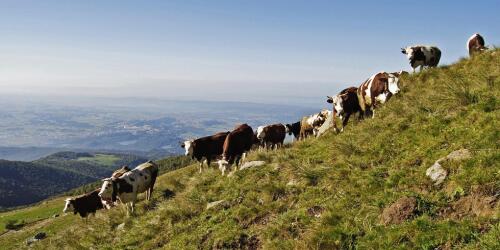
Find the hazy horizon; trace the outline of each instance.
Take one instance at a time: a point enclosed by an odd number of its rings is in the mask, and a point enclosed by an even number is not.
[[[407,59],[400,52],[400,47],[413,44],[433,44],[439,46],[443,52],[441,64],[451,63],[467,55],[465,44],[472,33],[480,32],[488,45],[494,45],[500,38],[498,26],[500,18],[497,12],[498,2],[487,1],[474,5],[452,1],[423,1],[420,5],[426,10],[408,9],[411,2],[403,1],[396,3],[392,1],[374,2],[288,1],[257,2],[227,1],[209,2],[201,1],[96,1],[74,2],[46,1],[1,1],[0,6],[0,27],[3,32],[0,47],[0,86],[4,95],[46,96],[128,97],[273,103],[299,102],[309,104],[322,103],[325,95],[335,93],[348,86],[356,86],[377,71],[410,70]],[[482,13],[477,17],[472,14],[474,21],[470,21],[471,13]]]

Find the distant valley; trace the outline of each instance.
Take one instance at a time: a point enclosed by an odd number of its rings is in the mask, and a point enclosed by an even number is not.
[[[96,153],[59,152],[31,162],[0,160],[0,209],[5,208],[33,203],[54,195],[59,194],[110,175],[117,168],[124,165],[135,166],[147,160],[148,159],[137,156],[124,154]]]

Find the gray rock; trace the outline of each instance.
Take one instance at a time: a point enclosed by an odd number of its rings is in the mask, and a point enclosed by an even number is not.
[[[333,111],[332,113],[328,115],[327,119],[325,121],[322,126],[320,126],[316,135],[316,137],[318,137],[322,135],[328,130],[332,127],[333,127]]]
[[[261,166],[265,164],[265,161],[252,161],[248,162],[245,162],[240,168],[240,170],[249,169],[247,168],[257,167]]]
[[[450,153],[446,158],[450,160],[456,160],[458,161],[468,159],[472,157],[472,156],[471,152],[467,149],[459,149],[461,150],[457,150]]]
[[[123,223],[119,224],[116,228],[118,230],[124,230],[125,226],[125,223]]]
[[[227,201],[223,200],[218,200],[220,201],[216,201],[208,203],[206,208],[207,210],[216,208],[221,207],[225,208],[229,207],[229,203]]]
[[[448,174],[446,170],[442,167],[440,163],[443,160],[441,159],[440,159],[434,163],[431,167],[426,170],[426,176],[430,177],[431,179],[434,183],[434,185],[439,185],[444,181]]]

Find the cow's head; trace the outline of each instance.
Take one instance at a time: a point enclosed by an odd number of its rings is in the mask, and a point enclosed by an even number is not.
[[[74,200],[73,198],[69,198],[65,200],[65,206],[63,210],[63,213],[74,212],[76,212],[74,206]]]
[[[194,140],[188,140],[184,141],[181,145],[181,147],[185,149],[185,154],[186,156],[193,155],[194,148],[193,146]]]
[[[103,183],[99,193],[98,194],[98,195],[102,200],[107,201],[115,202],[116,201],[117,193],[117,188],[115,179],[111,178],[105,178],[104,180],[103,178]]]
[[[257,139],[261,140],[265,137],[265,133],[264,130],[265,126],[259,126],[257,129],[256,133]]]
[[[388,76],[388,89],[390,93],[394,95],[398,93],[400,91],[399,84],[399,74],[389,73]]]
[[[341,94],[330,97],[332,96],[327,96],[327,102],[333,104],[333,108],[336,112],[336,115],[339,116],[343,114],[343,103],[347,98],[347,94]]]
[[[407,47],[405,48],[401,48],[401,52],[406,55],[409,60],[412,60],[414,56],[414,52],[413,47]]]

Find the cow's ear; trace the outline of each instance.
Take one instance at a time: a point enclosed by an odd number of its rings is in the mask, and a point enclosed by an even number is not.
[[[181,148],[185,148],[185,144],[183,143],[179,146],[181,146]]]
[[[401,48],[401,52],[404,54],[406,54],[407,53],[405,48]]]

